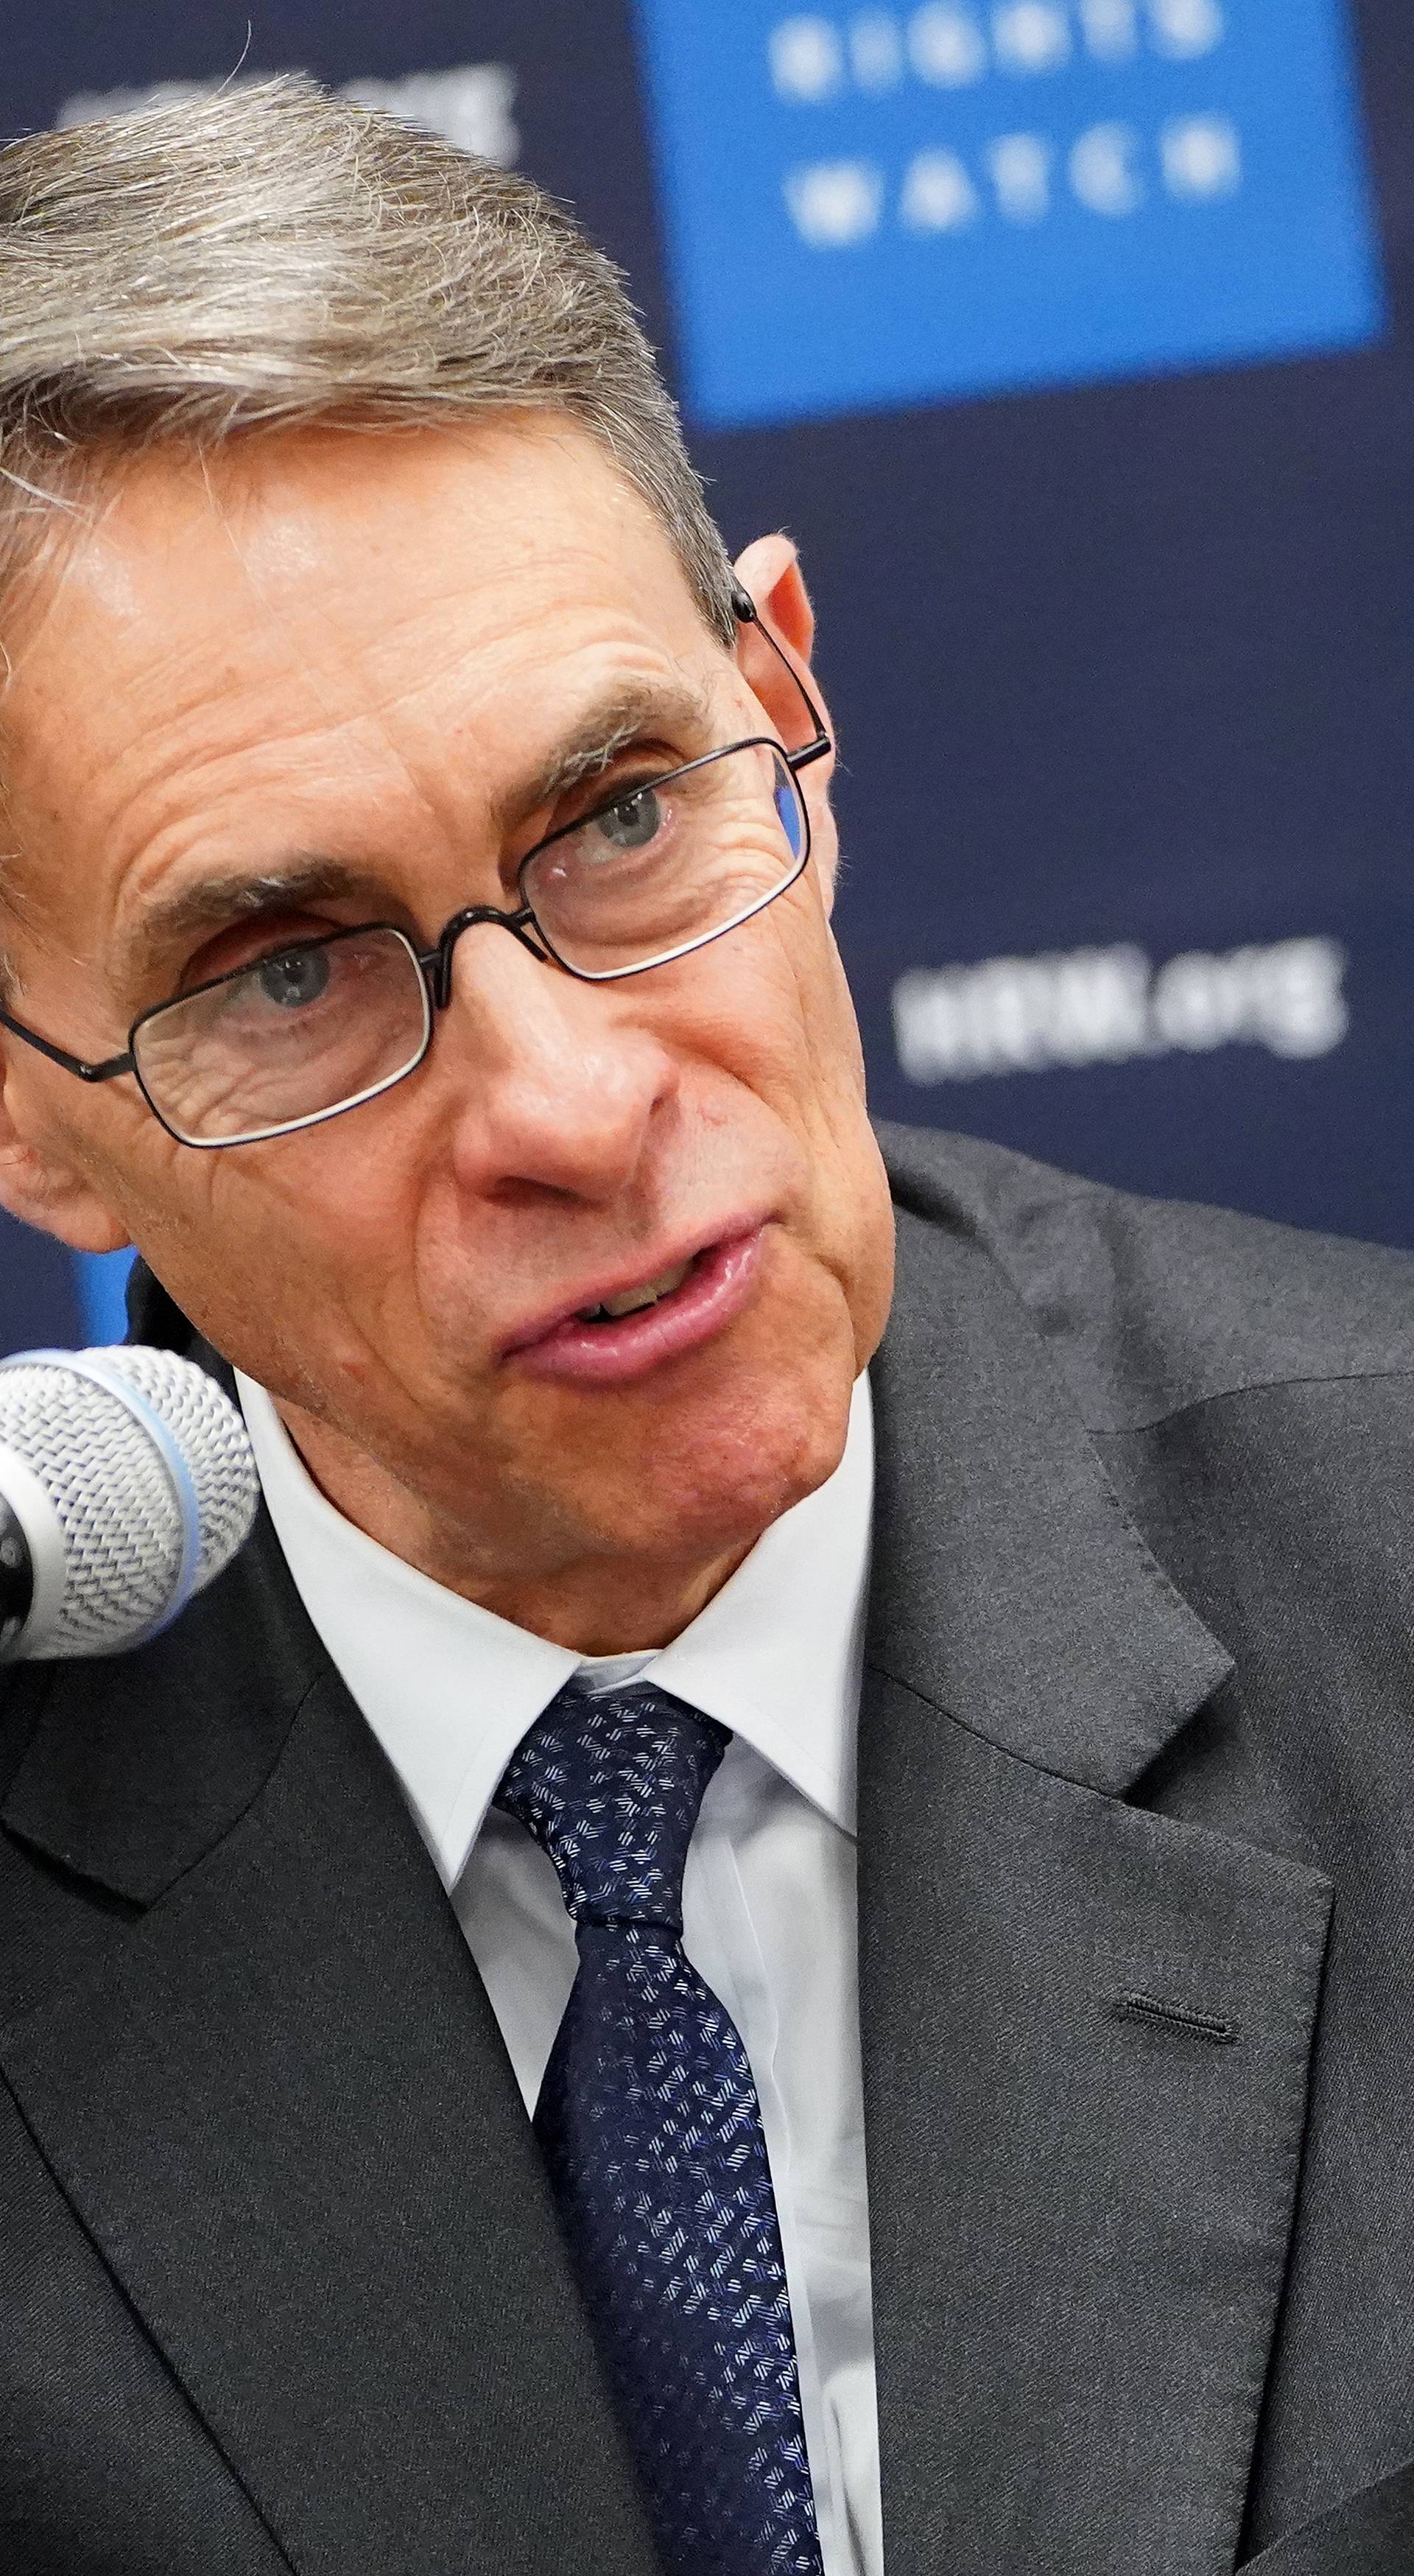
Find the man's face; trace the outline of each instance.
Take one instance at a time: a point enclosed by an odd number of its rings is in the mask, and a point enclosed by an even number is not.
[[[329,1123],[259,1145],[199,1153],[170,1139],[127,1078],[91,1091],[15,1044],[4,1096],[11,1141],[0,1179],[12,1206],[86,1243],[131,1238],[210,1342],[272,1391],[325,1488],[375,1535],[494,1608],[584,1566],[686,1567],[731,1558],[836,1463],[853,1380],[882,1331],[892,1276],[888,1195],[865,1114],[857,1030],[827,921],[834,838],[817,769],[804,772],[815,840],[812,867],[763,914],[703,950],[637,978],[591,987],[543,964],[495,926],[467,931],[428,1061],[397,1089]],[[709,634],[660,525],[588,437],[533,417],[447,434],[254,439],[199,466],[160,454],[125,476],[24,612],[6,707],[16,908],[11,938],[28,1023],[87,1056],[120,1050],[132,1019],[169,995],[299,937],[370,919],[397,923],[422,948],[462,906],[514,904],[516,867],[530,845],[648,759],[665,767],[749,734],[800,728],[789,680],[753,638],[749,677]],[[678,1332],[671,1299],[619,1338],[597,1374],[543,1328],[690,1260]],[[632,701],[636,728],[593,781],[548,802],[535,788],[566,746],[615,736]],[[289,898],[277,881],[313,862],[328,890]]]

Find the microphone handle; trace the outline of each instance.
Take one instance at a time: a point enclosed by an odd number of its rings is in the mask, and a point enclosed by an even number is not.
[[[0,1493],[0,1656],[4,1655],[19,1637],[33,1605],[33,1567],[29,1544],[22,1525],[4,1496]]]

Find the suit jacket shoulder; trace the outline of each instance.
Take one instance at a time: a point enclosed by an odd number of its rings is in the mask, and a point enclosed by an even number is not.
[[[879,1133],[897,1202],[933,1222],[973,1233],[986,1247],[1045,1336],[1091,1431],[1137,1429],[1191,1405],[1250,1390],[1309,1382],[1414,1376],[1414,1254],[1302,1230],[1213,1207],[1143,1197],[1057,1170],[1000,1146],[961,1136],[881,1124]]]

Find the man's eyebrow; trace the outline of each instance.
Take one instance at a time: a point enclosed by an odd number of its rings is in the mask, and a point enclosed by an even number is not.
[[[499,810],[505,822],[535,812],[573,788],[606,772],[616,755],[639,739],[687,738],[698,744],[708,741],[714,722],[708,690],[683,679],[667,683],[625,683],[585,711],[558,743],[541,767],[499,800]]]
[[[235,922],[279,910],[299,910],[311,902],[355,895],[365,881],[350,867],[328,859],[311,858],[253,876],[243,871],[205,877],[156,900],[144,910],[128,939],[121,944],[119,963],[123,980],[141,984],[144,975],[201,932],[213,933]]]

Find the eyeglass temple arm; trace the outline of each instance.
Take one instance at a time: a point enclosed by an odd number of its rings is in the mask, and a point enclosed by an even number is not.
[[[833,742],[820,710],[796,671],[793,664],[760,615],[754,600],[742,584],[734,583],[732,589],[732,610],[740,624],[754,626],[784,667],[807,708],[814,731],[813,739],[804,747],[784,754],[786,764],[793,774],[832,752]]]
[[[87,1083],[103,1082],[134,1071],[134,1058],[130,1052],[95,1063],[78,1058],[39,1035],[4,1009],[0,1007],[0,1025],[58,1066]]]

